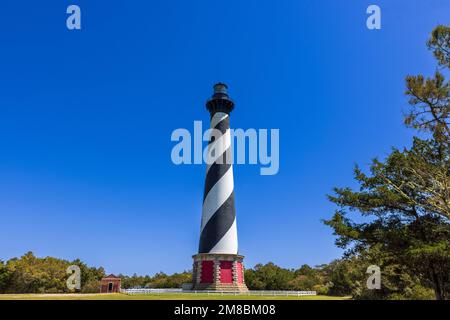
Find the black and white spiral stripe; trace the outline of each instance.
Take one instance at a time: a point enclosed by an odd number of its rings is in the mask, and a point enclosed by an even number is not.
[[[234,189],[233,174],[231,156],[231,141],[229,125],[229,114],[222,112],[216,112],[211,119],[211,127],[220,131],[221,135],[216,139],[211,139],[208,146],[208,150],[214,149],[214,153],[207,167],[202,214],[201,232],[199,249],[199,253],[218,253],[237,254],[237,232],[234,199]]]

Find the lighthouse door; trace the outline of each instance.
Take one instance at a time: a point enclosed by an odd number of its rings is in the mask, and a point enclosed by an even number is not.
[[[232,268],[233,261],[221,261],[220,264],[220,282],[223,283],[233,283]]]

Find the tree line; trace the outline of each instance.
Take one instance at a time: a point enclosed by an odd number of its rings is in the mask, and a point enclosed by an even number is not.
[[[69,276],[66,272],[67,268],[71,265],[76,265],[80,267],[81,275],[81,292],[85,293],[94,292],[99,292],[99,280],[106,275],[103,268],[88,267],[85,263],[78,259],[71,261],[52,257],[38,258],[32,252],[28,252],[19,258],[13,258],[5,262],[0,259],[0,293],[65,293],[70,291],[67,287],[66,282]]]
[[[402,279],[403,284],[400,288],[393,282],[384,283],[385,289],[378,296],[374,295],[373,290],[368,290],[366,286],[367,275],[366,270],[371,261],[365,257],[353,257],[336,260],[328,264],[312,267],[306,264],[296,269],[288,269],[280,267],[273,263],[258,264],[253,268],[245,269],[245,279],[249,290],[285,290],[316,291],[321,295],[351,296],[356,299],[380,298],[399,299],[433,299],[433,290],[422,286],[417,278]],[[98,293],[100,288],[100,281],[105,275],[105,270],[101,267],[90,267],[78,259],[71,261],[50,257],[40,258],[35,256],[31,251],[18,258],[14,258],[4,262],[0,260],[0,293],[67,293],[72,292],[67,287],[66,282],[69,276],[66,272],[67,267],[74,264],[79,266],[81,270],[81,293]],[[140,276],[135,274],[131,276],[121,274],[117,275],[122,279],[122,288],[181,288],[182,284],[192,282],[192,272],[188,270],[181,273],[175,273],[170,275],[160,272],[152,276],[148,275]],[[396,276],[395,272],[384,276],[388,278]]]
[[[247,287],[251,290],[280,290],[315,291],[320,295],[343,296],[350,296],[356,299],[434,299],[434,293],[432,288],[423,286],[418,278],[397,274],[395,269],[388,269],[383,272],[382,290],[371,290],[367,288],[367,280],[369,276],[367,269],[373,261],[371,256],[355,256],[335,260],[330,263],[312,267],[305,264],[296,269],[283,268],[271,262],[264,264],[258,264],[251,268],[245,270],[245,280]],[[139,276],[135,274],[131,276],[120,275],[123,288],[180,288],[183,283],[188,283],[192,281],[191,270],[170,275],[158,273],[153,276]]]

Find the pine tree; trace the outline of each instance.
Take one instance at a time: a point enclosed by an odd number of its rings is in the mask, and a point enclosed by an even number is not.
[[[360,255],[376,247],[386,258],[383,266],[385,270],[391,266],[400,266],[403,272],[412,278],[418,278],[423,285],[433,288],[437,300],[450,298],[450,166],[449,95],[450,85],[441,72],[437,71],[432,79],[419,75],[406,77],[406,84],[411,108],[405,119],[406,125],[430,133],[430,138],[426,140],[415,137],[411,149],[393,149],[392,153],[384,160],[374,159],[367,175],[359,167],[355,167],[355,178],[361,188],[356,191],[349,188],[334,188],[335,193],[328,198],[340,207],[331,219],[325,221],[325,224],[333,228],[337,236],[336,245],[347,249],[347,254]],[[449,50],[450,27],[438,26],[433,32],[427,45],[437,59],[438,67],[447,70],[450,66]],[[356,223],[347,216],[349,211],[356,212],[365,217],[366,222]]]

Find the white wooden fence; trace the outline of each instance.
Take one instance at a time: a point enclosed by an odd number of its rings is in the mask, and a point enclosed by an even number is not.
[[[203,290],[199,291],[195,290],[169,289],[160,289],[138,288],[130,289],[122,289],[121,292],[125,294],[131,295],[152,294],[182,294],[186,293],[195,294],[220,295],[235,295],[258,296],[313,296],[317,295],[317,291],[285,291],[251,290],[246,292],[224,291],[213,291]]]

